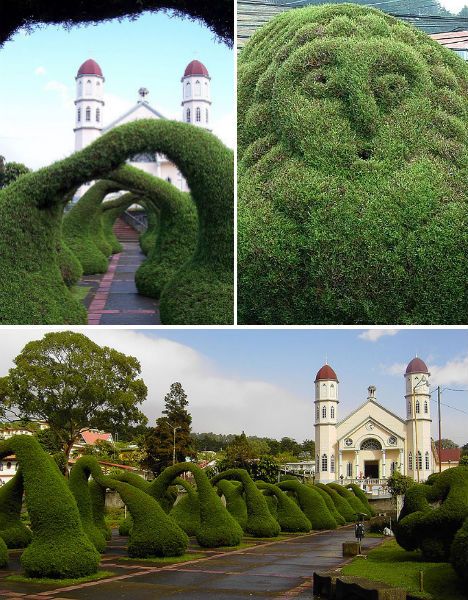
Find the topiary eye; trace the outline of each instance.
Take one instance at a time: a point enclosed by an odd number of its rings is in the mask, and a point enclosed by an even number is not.
[[[399,74],[386,74],[375,78],[372,86],[375,97],[379,105],[385,108],[391,108],[396,105],[398,105],[409,92],[409,87],[408,82],[404,76]]]

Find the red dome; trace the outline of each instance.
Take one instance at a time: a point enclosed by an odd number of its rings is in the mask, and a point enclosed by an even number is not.
[[[315,380],[315,382],[319,381],[320,380],[333,380],[338,382],[337,376],[334,370],[327,364],[325,364],[317,373]]]
[[[78,71],[77,76],[84,75],[95,75],[103,77],[102,71],[100,67],[97,62],[92,59],[87,59],[81,66]]]
[[[189,76],[201,75],[202,76],[209,77],[209,74],[205,66],[198,60],[194,60],[188,64],[186,68],[184,73],[184,77]]]
[[[416,357],[411,360],[406,369],[406,374],[421,373],[429,374],[428,368],[424,362],[424,361],[417,357]]]

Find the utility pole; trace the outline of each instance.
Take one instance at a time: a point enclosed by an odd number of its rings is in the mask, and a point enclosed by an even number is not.
[[[169,426],[172,428],[173,432],[173,460],[172,464],[174,465],[176,461],[176,431],[182,427],[178,426],[174,426],[170,423],[167,421]]]
[[[438,391],[438,427],[439,437],[438,444],[439,466],[439,472],[440,474],[442,470],[441,467],[442,460],[441,455],[441,421],[441,389],[439,385],[437,389]]]

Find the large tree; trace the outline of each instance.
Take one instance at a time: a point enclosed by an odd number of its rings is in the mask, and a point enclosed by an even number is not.
[[[30,172],[30,169],[21,163],[13,162],[5,162],[4,156],[0,156],[0,188],[5,187],[14,181],[20,176]]]
[[[147,458],[145,462],[147,467],[156,474],[160,473],[163,469],[175,462],[183,462],[186,458],[195,456],[191,434],[191,426],[192,418],[187,409],[188,405],[187,396],[180,382],[176,382],[171,385],[169,393],[164,397],[165,407],[162,412],[164,416],[157,419],[155,427],[146,433],[144,444]]]
[[[105,346],[101,347],[82,334],[68,331],[47,333],[42,339],[29,342],[15,359],[15,365],[6,377],[0,378],[0,395],[4,412],[12,411],[23,418],[47,421],[51,429],[57,436],[67,457],[82,428],[97,428],[112,431],[120,425],[145,423],[147,419],[138,407],[146,398],[147,388],[140,376],[141,367],[138,360]]]

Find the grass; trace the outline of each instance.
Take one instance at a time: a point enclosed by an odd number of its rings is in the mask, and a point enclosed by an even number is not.
[[[98,571],[97,573],[81,578],[58,579],[48,578],[35,578],[19,575],[11,575],[5,578],[5,580],[16,582],[52,585],[69,586],[107,578],[115,575],[115,572],[105,571]]]
[[[84,300],[88,294],[91,289],[91,286],[80,286],[76,285],[71,288],[70,291],[72,295],[76,300],[80,301],[84,301]]]
[[[424,562],[419,551],[409,552],[399,547],[395,540],[388,540],[377,548],[369,552],[367,559],[356,558],[342,569],[342,575],[356,576],[386,583],[398,587],[403,588],[415,596],[426,599],[443,600],[466,600],[466,596],[463,592],[462,585],[450,564],[442,563]],[[424,592],[419,592],[419,583],[420,571],[423,571]]]
[[[186,553],[181,556],[175,557],[166,557],[140,558],[121,557],[119,560],[132,562],[136,564],[139,563],[149,563],[153,565],[163,565],[181,563],[193,560],[197,560],[202,558],[206,558],[207,554],[203,553]]]

